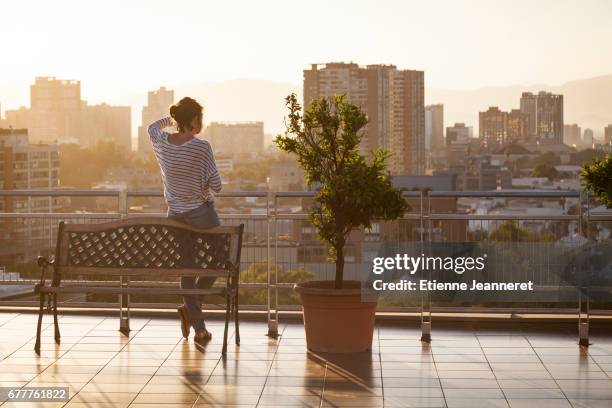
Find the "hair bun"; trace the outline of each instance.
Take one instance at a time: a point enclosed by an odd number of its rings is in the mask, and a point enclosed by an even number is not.
[[[193,129],[192,123],[195,118],[199,119],[201,125],[203,107],[198,102],[191,98],[185,97],[175,104],[171,105],[169,109],[170,115],[177,125],[177,129],[181,132]]]

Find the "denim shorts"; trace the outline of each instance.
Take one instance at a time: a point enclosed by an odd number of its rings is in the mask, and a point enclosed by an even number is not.
[[[201,206],[189,211],[181,213],[172,213],[168,210],[168,218],[186,223],[196,228],[203,229],[215,227],[220,225],[219,219],[214,207],[214,202],[205,202]]]

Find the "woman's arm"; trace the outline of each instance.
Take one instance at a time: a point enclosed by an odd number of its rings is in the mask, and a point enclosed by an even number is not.
[[[157,143],[163,140],[163,136],[165,132],[163,132],[163,128],[170,126],[172,123],[172,119],[169,117],[165,117],[149,125],[148,129],[148,133],[152,142]]]
[[[222,186],[220,176],[217,169],[212,150],[209,143],[206,143],[206,147],[204,161],[204,186],[208,186],[213,192],[217,193],[221,191]]]

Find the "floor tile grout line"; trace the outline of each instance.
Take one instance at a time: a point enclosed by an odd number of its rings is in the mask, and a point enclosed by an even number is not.
[[[448,405],[445,390],[444,392],[444,387],[442,386],[442,382],[439,374],[437,365],[435,357],[433,352],[432,341],[431,339],[429,342],[427,342],[432,361],[435,371],[436,378],[438,379],[440,389],[442,393],[442,397],[444,401],[444,406],[447,407]],[[421,348],[423,343],[421,339]]]
[[[479,345],[481,351],[498,386],[498,388],[502,394],[507,405],[510,407],[510,403],[507,398],[506,394],[500,384],[496,374],[492,367],[488,357],[480,340],[479,335],[475,333],[475,338]],[[522,333],[520,337],[525,338],[525,337]]]
[[[319,408],[323,407],[325,391],[326,387],[327,379],[327,373],[329,369],[329,367],[327,361],[325,361],[325,367],[323,373],[323,379],[319,404]]]
[[[167,361],[169,357],[176,348],[181,341],[181,339],[179,339],[175,344],[173,348],[169,351],[167,355],[162,362],[158,365],[156,370],[153,373],[149,379],[136,394],[136,395],[127,405],[127,407],[130,407],[138,397],[141,393],[142,390],[148,385],[151,380],[159,370],[163,364]],[[150,319],[146,324],[142,326],[141,330],[139,330],[139,332],[147,326],[152,320]],[[130,339],[131,343],[132,339]],[[129,344],[129,342],[125,344]],[[134,338],[136,337],[135,335]],[[197,402],[197,397],[196,400]]]
[[[23,386],[27,386],[33,381],[46,371],[53,365],[55,364],[70,351],[77,345],[80,340],[87,336],[87,334],[96,329],[100,325],[108,318],[104,317],[100,322],[83,335],[82,335],[78,341],[72,344],[66,351],[62,353],[56,358],[52,364],[50,364],[33,378]],[[20,347],[17,351],[24,347],[27,343]],[[61,322],[61,317],[57,320]],[[70,400],[63,405],[64,407]],[[41,339],[42,337],[42,331],[41,329]],[[31,341],[31,337],[27,342]],[[49,323],[48,327],[52,325]],[[61,343],[61,337],[60,339],[60,345]]]
[[[15,313],[13,317],[10,318],[6,321],[1,324],[0,323],[0,328],[4,326],[4,325],[9,323],[15,319],[19,316],[23,314],[18,312],[16,313]]]
[[[222,353],[219,358],[218,357],[217,362],[213,368],[208,376],[206,382],[202,385],[206,386],[210,380],[222,359],[227,357],[227,355],[224,356]],[[198,392],[198,395],[196,399],[192,404],[192,408],[196,406],[198,401],[202,395],[206,392],[204,391],[200,391],[202,392]],[[228,338],[228,342],[233,338],[235,338],[235,332]]]
[[[593,357],[590,353],[589,351],[589,347],[585,347],[585,349],[589,358],[593,361],[593,363],[597,365],[597,366],[608,378],[608,379],[612,380],[612,371],[607,371],[603,369],[600,365]],[[581,346],[580,346],[581,348],[583,347]]]
[[[103,365],[101,369],[92,376],[74,396],[68,401],[66,403],[63,407],[67,406],[73,399],[77,395],[81,392],[81,390],[91,383],[92,379],[96,377],[100,372],[104,370],[113,359],[130,343],[133,337],[129,337],[127,342],[117,351],[113,357],[109,359],[105,365]],[[105,317],[102,321],[81,338],[81,340],[94,330],[101,324],[106,321],[110,319],[114,319],[114,317]],[[134,337],[151,321],[151,319],[147,319],[146,323],[142,325],[140,329],[139,328]],[[132,403],[130,402],[127,406],[128,406]]]
[[[385,398],[384,381],[383,370],[381,353],[381,346],[380,329],[375,327],[376,332],[377,344],[377,351],[379,364],[380,368],[380,372],[381,386],[382,394],[383,408],[385,407]]]
[[[268,381],[269,375],[274,364],[276,360],[276,355],[277,357],[279,347],[282,340],[282,334],[283,336],[285,329],[286,331],[286,325],[283,325],[283,328],[280,334],[278,334],[276,339],[277,343],[275,351],[270,365],[268,368],[264,383],[258,399],[256,405],[255,403],[255,407],[258,407],[262,398],[265,389]]]
[[[544,363],[540,356],[537,352],[535,347],[533,345],[529,338],[530,337],[525,336],[527,341],[540,362],[546,371],[548,373],[555,383],[558,389],[562,394],[563,395],[570,406],[573,406],[569,400],[569,399],[558,383],[557,380],[552,374],[548,368]]]
[[[25,342],[11,353],[6,355],[4,358],[0,359],[0,361],[4,360],[23,348],[23,347],[27,346],[29,342],[36,338],[36,334],[25,341]],[[41,327],[41,340],[42,338],[42,333],[54,323],[48,323],[45,327]],[[1,326],[0,327],[3,327],[5,323],[8,323],[17,317],[18,316],[23,314],[19,313],[7,322],[6,322]],[[44,313],[43,315],[43,321],[44,319]],[[61,320],[61,317],[58,319]]]

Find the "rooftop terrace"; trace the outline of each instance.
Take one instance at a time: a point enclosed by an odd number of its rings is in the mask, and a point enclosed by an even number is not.
[[[1,408],[14,406],[71,407],[279,407],[283,406],[320,407],[592,407],[612,407],[612,334],[607,330],[593,330],[591,348],[577,347],[574,326],[566,328],[558,324],[546,328],[527,325],[522,327],[474,325],[436,326],[436,338],[429,344],[420,342],[420,329],[416,323],[400,325],[387,323],[376,327],[373,353],[358,355],[314,355],[306,352],[303,326],[296,323],[284,323],[279,327],[280,337],[275,340],[264,335],[267,329],[265,322],[243,322],[240,347],[231,345],[225,361],[221,357],[221,321],[208,322],[214,337],[205,350],[199,350],[192,341],[182,340],[176,318],[132,318],[132,333],[127,337],[117,331],[117,317],[70,315],[60,315],[63,336],[60,346],[54,343],[50,316],[46,316],[41,355],[37,357],[33,350],[36,314],[0,312],[0,386],[69,386],[70,397],[69,403],[4,403]]]

